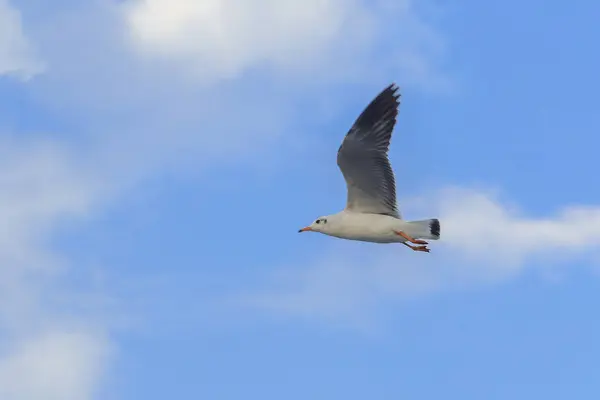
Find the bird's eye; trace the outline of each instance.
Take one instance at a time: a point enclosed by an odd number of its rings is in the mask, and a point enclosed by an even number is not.
[[[316,224],[320,224],[321,222],[320,218],[319,220],[316,220]]]

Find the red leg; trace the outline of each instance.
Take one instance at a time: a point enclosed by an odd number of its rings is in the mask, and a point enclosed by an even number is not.
[[[412,246],[404,242],[403,243],[401,243],[410,248],[414,251],[420,251],[429,253],[431,251],[425,246]]]
[[[405,233],[401,231],[394,231],[394,233],[404,238],[410,242],[415,244],[419,244],[426,245],[429,243],[423,240],[414,239]]]

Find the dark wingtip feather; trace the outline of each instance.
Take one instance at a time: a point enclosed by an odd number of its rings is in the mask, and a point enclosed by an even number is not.
[[[395,83],[391,83],[376,96],[362,112],[355,122],[354,127],[358,128],[369,129],[375,124],[383,120],[387,120],[393,124],[395,124],[396,117],[398,113],[399,101],[400,95],[399,88]]]
[[[388,94],[389,93],[394,98],[397,102],[401,95],[399,91],[400,89],[398,85],[393,82],[387,86],[377,97],[382,97]]]
[[[392,82],[392,83],[388,85],[386,89],[390,90],[394,92],[397,92],[399,90],[399,86],[394,82]]]
[[[396,83],[392,83],[386,87],[376,98],[374,102],[378,100],[381,102],[388,103],[387,107],[394,108],[395,114],[397,114],[399,104],[400,104],[399,97],[400,99],[401,95],[399,91],[400,89]]]
[[[393,82],[386,88],[392,91],[396,96],[400,96],[399,90],[400,90],[399,86],[394,82]]]
[[[440,223],[438,219],[432,219],[430,225],[430,231],[431,235],[432,235],[439,238],[440,234]]]

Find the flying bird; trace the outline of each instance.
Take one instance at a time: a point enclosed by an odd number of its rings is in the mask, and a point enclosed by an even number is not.
[[[380,93],[364,110],[347,133],[337,153],[337,163],[344,177],[347,187],[347,204],[344,210],[336,214],[319,217],[311,224],[298,232],[314,231],[338,238],[378,243],[401,243],[415,251],[429,252],[428,242],[422,239],[435,240],[440,239],[440,223],[438,219],[411,221],[403,220],[397,207],[395,178],[388,156],[388,151],[398,112],[400,94],[396,85],[392,83]]]

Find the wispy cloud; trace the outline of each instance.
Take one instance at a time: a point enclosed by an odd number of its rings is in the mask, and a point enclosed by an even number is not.
[[[0,358],[0,395],[3,399],[12,400],[32,400],[37,399],[60,400],[81,400],[95,398],[95,390],[98,385],[98,377],[103,375],[105,364],[110,354],[111,348],[103,336],[95,332],[64,330],[42,332],[37,336],[11,343],[12,350],[6,354],[4,358]]]
[[[64,221],[87,215],[95,201],[96,188],[81,171],[68,149],[40,138],[18,139],[8,135],[2,135],[0,165],[0,218],[3,222],[0,234],[0,333],[3,344],[0,348],[0,397],[7,400],[34,399],[91,399],[104,373],[104,363],[111,349],[105,337],[105,324],[94,316],[82,314],[84,298],[77,296],[77,302],[63,304],[59,299],[69,296],[70,286],[57,283],[66,266],[58,255],[51,250],[50,239]]]
[[[382,307],[410,297],[474,286],[495,284],[517,276],[530,267],[552,275],[554,269],[578,259],[594,262],[600,250],[600,206],[573,205],[562,208],[554,215],[542,218],[530,217],[515,206],[499,199],[495,192],[460,188],[449,188],[421,198],[407,201],[408,214],[418,214],[423,217],[439,216],[442,223],[442,239],[438,242],[432,242],[430,254],[412,252],[403,246],[362,245],[355,242],[335,243],[330,252],[312,261],[306,260],[309,266],[287,266],[271,279],[265,290],[242,300],[256,307],[289,316],[321,319],[331,322],[359,324]]]
[[[442,76],[436,59],[443,51],[445,43],[433,27],[422,20],[412,0],[393,1],[329,0],[311,0],[300,2],[296,0],[261,0],[257,2],[238,0],[212,0],[200,2],[189,0],[133,0],[125,3],[124,12],[131,45],[143,55],[175,64],[203,81],[219,81],[241,76],[248,72],[264,69],[278,75],[315,78],[323,76],[330,80],[364,80],[366,76],[390,75],[397,76],[405,83],[429,88],[446,86],[447,81]]]
[[[127,19],[134,44],[147,53],[177,58],[188,62],[203,75],[218,78],[234,77],[249,69],[266,64],[278,68],[293,69],[305,67],[328,57],[332,50],[339,55],[338,44],[359,41],[356,47],[361,48],[363,39],[372,31],[371,11],[356,1],[327,0],[323,1],[308,0],[301,4],[294,0],[262,0],[255,2],[232,0],[221,1],[215,0],[200,2],[185,0],[168,1],[160,0],[131,1],[127,11]]]
[[[26,80],[43,71],[44,65],[37,57],[30,42],[25,36],[22,25],[20,12],[11,6],[8,0],[0,0],[0,75],[8,74],[17,76],[22,79]]]

